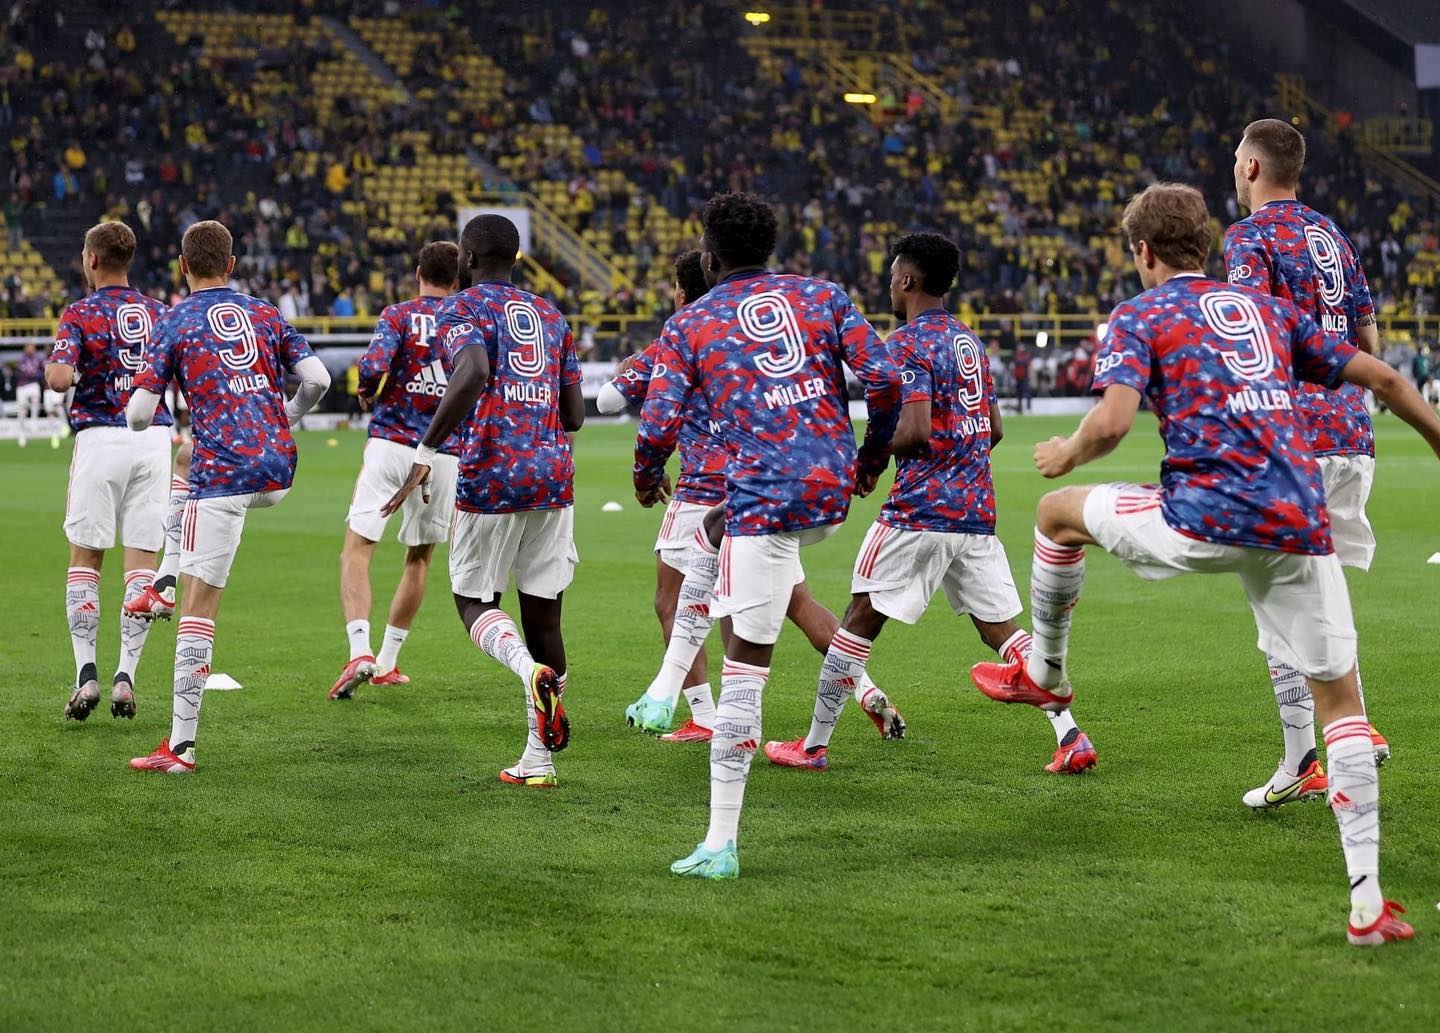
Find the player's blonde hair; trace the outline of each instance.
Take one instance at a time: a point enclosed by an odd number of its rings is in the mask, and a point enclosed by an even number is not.
[[[101,269],[108,272],[125,272],[129,267],[137,247],[137,241],[134,233],[125,223],[117,221],[107,221],[96,225],[87,231],[84,240],[84,250],[96,256]]]
[[[181,252],[192,276],[201,279],[217,278],[226,275],[232,251],[233,239],[227,228],[217,221],[205,220],[193,224],[184,233]]]
[[[1187,270],[1202,268],[1209,253],[1212,237],[1209,214],[1202,194],[1194,187],[1173,183],[1155,183],[1135,196],[1126,207],[1122,219],[1122,231],[1131,249],[1135,248],[1139,241],[1145,241],[1154,255],[1172,269]]]

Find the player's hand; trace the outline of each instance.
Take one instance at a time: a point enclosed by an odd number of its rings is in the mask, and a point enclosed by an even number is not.
[[[413,463],[408,476],[403,484],[385,505],[381,507],[381,514],[387,517],[399,510],[409,495],[418,487],[422,487],[422,499],[427,505],[430,500],[430,488],[431,466]]]
[[[876,489],[879,474],[860,472],[857,476],[855,491],[855,495],[862,498],[867,497]]]
[[[357,401],[361,410],[368,412],[374,403],[374,395],[361,392],[357,394]]]
[[[1035,466],[1044,477],[1053,479],[1063,476],[1074,469],[1074,461],[1067,447],[1068,441],[1060,436],[1056,436],[1037,444],[1034,453]]]
[[[671,482],[668,475],[663,475],[660,483],[647,491],[637,490],[636,495],[637,501],[645,508],[651,508],[660,503],[668,503],[673,494]]]
[[[617,365],[615,375],[617,378],[626,374],[632,369],[639,353],[632,353],[623,357]]]

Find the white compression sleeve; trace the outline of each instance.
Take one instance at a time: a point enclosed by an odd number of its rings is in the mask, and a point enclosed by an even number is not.
[[[596,400],[597,409],[601,415],[613,415],[624,411],[629,404],[619,390],[614,387],[613,383],[607,382],[601,388]]]
[[[144,389],[134,390],[126,408],[126,421],[130,430],[138,432],[148,429],[152,424],[161,396]]]
[[[330,386],[331,379],[327,369],[319,358],[312,355],[299,361],[292,371],[302,379],[294,395],[286,404],[286,413],[291,425],[295,424],[320,401]]]

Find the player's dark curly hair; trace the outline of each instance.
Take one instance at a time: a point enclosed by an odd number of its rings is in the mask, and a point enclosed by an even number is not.
[[[703,296],[709,290],[701,265],[701,253],[698,249],[681,252],[676,258],[674,264],[675,283],[684,292],[687,302],[692,302]]]
[[[942,298],[952,287],[959,267],[960,255],[957,245],[947,237],[936,233],[918,232],[907,235],[891,245],[890,259],[901,258],[915,265],[920,272],[923,290],[929,295]]]
[[[713,196],[704,209],[702,223],[709,246],[726,265],[733,267],[763,265],[774,251],[777,235],[777,221],[771,206],[756,195],[745,193],[729,193]]]

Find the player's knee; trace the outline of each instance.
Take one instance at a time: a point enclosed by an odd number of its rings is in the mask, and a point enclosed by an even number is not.
[[[405,562],[406,567],[418,569],[422,573],[428,570],[433,554],[433,546],[429,545],[407,547]]]
[[[886,618],[872,607],[868,593],[854,596],[846,611],[842,625],[846,630],[863,638],[872,639],[878,634]]]
[[[193,443],[188,441],[180,446],[175,455],[174,464],[175,476],[188,479],[193,453]]]
[[[1084,540],[1083,511],[1084,499],[1088,489],[1068,487],[1047,493],[1041,498],[1037,507],[1036,526],[1046,537],[1060,544],[1082,544]],[[1075,541],[1077,534],[1082,537]]]
[[[673,620],[676,609],[676,600],[673,594],[663,589],[657,589],[653,601],[654,611],[663,624]]]
[[[718,548],[724,536],[724,506],[717,506],[710,509],[706,514],[703,520],[703,524],[706,536],[712,546]]]

